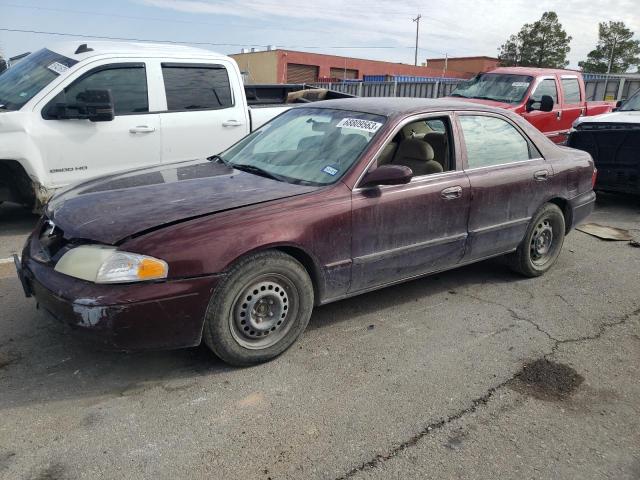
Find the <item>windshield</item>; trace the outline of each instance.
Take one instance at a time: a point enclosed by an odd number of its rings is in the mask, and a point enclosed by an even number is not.
[[[42,49],[26,57],[14,66],[11,67],[0,75],[0,105],[9,110],[18,110],[59,75],[78,62],[77,61],[63,56],[46,49]]]
[[[622,106],[619,109],[619,111],[640,111],[640,89],[637,92],[624,102]]]
[[[221,155],[223,161],[239,169],[293,183],[321,186],[334,183],[342,177],[361,155],[384,123],[386,118],[382,116],[350,111],[302,107],[289,110],[254,132]]]
[[[452,96],[490,100],[508,103],[517,103],[521,102],[533,79],[531,76],[506,74],[480,74],[471,80],[460,85],[451,95]]]

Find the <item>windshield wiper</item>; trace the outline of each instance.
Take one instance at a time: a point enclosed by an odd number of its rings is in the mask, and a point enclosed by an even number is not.
[[[230,162],[229,162],[223,158],[218,154],[216,154],[206,158],[208,159],[206,160],[213,161],[218,161],[229,167],[231,166]]]
[[[470,98],[465,95],[463,95],[459,93],[453,93],[448,96],[455,97],[457,97]]]
[[[285,181],[283,177],[279,176],[261,168],[252,165],[240,164],[230,164],[233,168],[244,171],[254,174],[273,179],[279,181]]]

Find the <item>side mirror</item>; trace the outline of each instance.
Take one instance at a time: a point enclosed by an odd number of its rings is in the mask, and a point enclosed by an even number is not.
[[[412,171],[409,167],[397,165],[382,165],[366,173],[360,184],[361,187],[370,187],[380,185],[396,185],[409,183],[413,175]]]
[[[110,90],[86,90],[76,95],[76,106],[80,114],[84,114],[87,119],[93,122],[112,121],[114,118],[114,104]]]
[[[616,103],[614,108],[612,108],[612,110],[613,112],[618,111],[621,106],[622,106],[623,102],[622,100],[618,100]]]
[[[548,95],[544,95],[541,97],[540,106],[540,110],[544,112],[550,112],[553,110],[554,102],[552,97]]]
[[[532,99],[534,98],[529,98],[526,103],[526,111],[529,112],[536,110],[546,112],[550,112],[553,110],[554,102],[552,97],[548,95],[543,95],[539,101]]]
[[[44,111],[44,119],[83,119],[95,122],[112,121],[115,115],[113,99],[109,90],[86,90],[77,94],[75,99],[75,103],[67,103],[65,93],[61,93]]]

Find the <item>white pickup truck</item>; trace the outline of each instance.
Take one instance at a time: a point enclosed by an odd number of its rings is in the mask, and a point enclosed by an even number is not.
[[[37,211],[57,189],[89,178],[144,166],[206,157],[220,152],[289,107],[288,103],[340,96],[335,92],[315,90],[296,91],[307,87],[290,85],[268,86],[248,86],[246,95],[239,67],[230,57],[201,49],[172,45],[114,42],[97,42],[86,44],[65,42],[33,53],[0,75],[0,202],[12,201],[29,205]]]

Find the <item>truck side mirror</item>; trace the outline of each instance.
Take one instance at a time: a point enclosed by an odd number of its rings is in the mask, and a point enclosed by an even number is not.
[[[114,102],[110,90],[85,90],[76,96],[76,106],[80,114],[84,114],[87,119],[93,122],[112,121],[115,115],[114,110]]]
[[[539,101],[532,98],[529,98],[526,103],[526,111],[530,112],[534,110],[537,110],[545,112],[550,112],[553,110],[554,102],[553,98],[548,95],[543,95]]]
[[[48,120],[77,119],[89,120],[93,122],[113,121],[115,115],[114,104],[110,90],[86,90],[77,94],[74,103],[67,103],[66,92],[61,92],[43,111],[43,117]]]
[[[552,97],[548,95],[544,95],[541,97],[540,106],[540,110],[544,112],[550,112],[553,110],[554,102]]]

